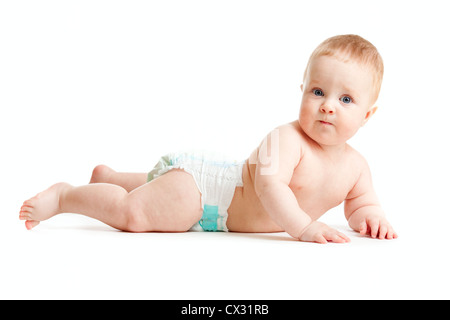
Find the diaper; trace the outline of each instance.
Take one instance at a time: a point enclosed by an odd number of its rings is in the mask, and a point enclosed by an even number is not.
[[[182,169],[192,175],[201,194],[201,203],[203,210],[202,218],[195,224],[191,227],[190,231],[228,231],[226,224],[228,216],[228,209],[234,196],[235,188],[239,186],[243,186],[242,173],[243,162],[227,160],[224,156],[215,153],[201,152],[184,152],[182,153],[170,153],[160,158],[157,164],[148,174],[147,181],[150,181],[173,169]]]

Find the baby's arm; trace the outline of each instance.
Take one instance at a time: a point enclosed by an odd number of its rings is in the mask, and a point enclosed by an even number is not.
[[[350,241],[346,236],[334,229],[320,222],[312,221],[309,215],[301,209],[293,192],[289,186],[294,170],[301,160],[301,141],[295,128],[288,126],[283,126],[274,130],[262,143],[259,150],[255,175],[255,189],[260,200],[267,212],[274,221],[289,234],[296,239],[304,241],[312,241],[324,243],[328,241],[341,242],[345,242]]]
[[[367,234],[374,238],[378,237],[380,239],[394,239],[398,237],[396,233],[385,217],[384,213],[380,205],[373,187],[369,166],[366,161],[362,158],[362,165],[360,177],[355,185],[348,195],[346,199],[344,207],[345,215],[351,228],[363,235]]]

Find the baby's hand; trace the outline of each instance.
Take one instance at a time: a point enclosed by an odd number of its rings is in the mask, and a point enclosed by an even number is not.
[[[314,221],[304,229],[299,239],[301,241],[312,242],[316,242],[320,243],[325,244],[329,241],[339,243],[343,243],[350,242],[350,239],[344,234],[332,228],[321,222]]]
[[[359,231],[361,235],[369,235],[373,238],[386,239],[395,239],[399,236],[397,234],[387,220],[387,219],[382,216],[371,214],[373,215],[368,215],[360,222],[359,227]]]

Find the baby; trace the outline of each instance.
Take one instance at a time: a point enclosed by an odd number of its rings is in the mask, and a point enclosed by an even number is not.
[[[368,41],[356,35],[343,35],[330,38],[321,43],[312,54],[307,65],[301,87],[303,93],[299,119],[271,131],[245,162],[227,161],[213,154],[201,153],[173,153],[163,156],[150,173],[120,173],[100,164],[94,169],[90,184],[77,187],[64,183],[58,183],[25,202],[20,211],[20,219],[25,220],[26,229],[31,229],[42,221],[62,212],[79,213],[99,220],[117,229],[132,232],[184,232],[190,230],[248,232],[284,232],[301,241],[324,243],[330,242],[343,243],[351,241],[346,235],[316,220],[327,211],[345,201],[344,211],[350,227],[361,234],[381,239],[395,239],[397,235],[385,217],[374,190],[368,165],[364,158],[346,143],[374,114],[383,76],[383,62],[376,48]]]

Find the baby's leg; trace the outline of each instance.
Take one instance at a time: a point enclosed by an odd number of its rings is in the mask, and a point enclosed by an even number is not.
[[[61,212],[79,213],[99,220],[115,228],[126,231],[137,232],[156,231],[177,232],[186,231],[202,217],[201,195],[192,176],[182,170],[173,170],[129,193],[124,188],[111,184],[99,183],[76,187],[64,183],[60,183],[53,186],[25,202],[21,209],[20,218],[26,221],[27,228],[31,229],[40,221],[45,220]]]
[[[143,185],[147,182],[147,173],[129,173],[117,172],[105,165],[98,165],[93,170],[91,178],[90,183],[105,183],[114,184],[120,186],[129,192]]]

